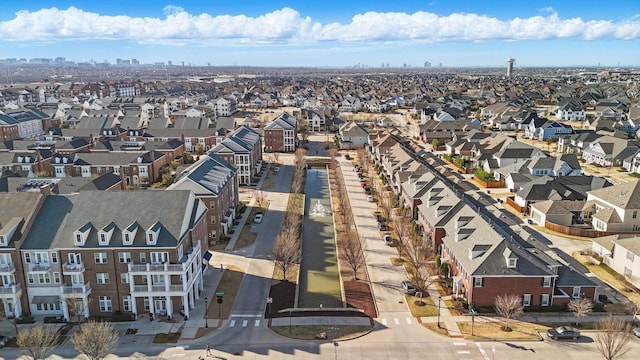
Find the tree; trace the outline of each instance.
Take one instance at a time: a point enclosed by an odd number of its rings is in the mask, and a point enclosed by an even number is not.
[[[567,306],[570,311],[576,316],[576,325],[580,324],[579,323],[579,319],[591,313],[593,309],[593,305],[592,301],[586,298],[580,298],[576,299],[572,299]]]
[[[118,341],[119,337],[118,332],[114,329],[112,324],[108,322],[89,321],[82,329],[74,333],[71,339],[75,349],[86,356],[91,360],[98,360],[103,359],[112,352]]]
[[[266,195],[264,191],[260,189],[256,189],[253,194],[255,201],[256,205],[262,208],[266,200]]]
[[[276,265],[283,273],[283,280],[287,281],[287,272],[292,265],[299,263],[301,254],[300,253],[300,244],[298,238],[297,229],[290,227],[284,227],[274,243],[272,249]]]
[[[626,309],[632,316],[632,323],[635,324],[636,318],[639,313],[640,315],[640,304],[637,303],[633,301],[628,301],[624,304]]]
[[[93,298],[88,298],[86,305],[82,299],[76,298],[68,298],[67,301],[68,310],[70,316],[74,316],[77,324],[80,324],[85,316],[91,302]]]
[[[358,234],[354,232],[349,232],[347,240],[342,249],[342,258],[348,263],[349,267],[353,270],[354,274],[354,280],[357,280],[357,273],[360,268],[364,265],[364,254],[362,250],[361,243],[359,239]]]
[[[20,329],[16,341],[19,347],[23,348],[27,354],[35,360],[43,359],[47,357],[54,348],[58,345],[59,339],[59,334],[54,326],[50,325],[46,325],[44,326],[37,326],[29,328]]]
[[[396,233],[398,237],[397,249],[400,257],[406,252],[408,246],[411,245],[409,239],[412,225],[411,221],[408,217],[404,216],[396,216],[391,219]],[[388,212],[386,202],[383,202],[383,208]]]
[[[615,318],[610,315],[608,317],[598,321],[596,325],[598,332],[595,333],[595,342],[598,350],[605,360],[614,360],[622,358],[629,350],[628,344],[632,335],[629,324],[621,318]]]
[[[439,140],[437,139],[433,139],[432,142],[432,147],[433,151],[437,151],[439,146]]]
[[[522,302],[520,297],[516,295],[510,295],[506,294],[504,295],[498,295],[495,299],[495,309],[497,314],[505,319],[505,325],[503,328],[504,331],[511,331],[509,324],[510,319],[514,319],[523,314],[523,307]]]

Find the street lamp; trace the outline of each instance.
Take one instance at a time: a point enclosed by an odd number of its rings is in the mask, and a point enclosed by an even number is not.
[[[205,328],[208,328],[208,299],[209,298],[205,297]]]
[[[437,328],[441,328],[440,323],[440,307],[442,298],[440,295],[438,298],[437,319]]]

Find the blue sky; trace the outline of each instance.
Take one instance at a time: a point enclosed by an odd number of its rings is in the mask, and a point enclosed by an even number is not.
[[[640,5],[638,1],[613,1],[602,3],[569,0],[529,1],[333,1],[228,1],[210,0],[188,1],[125,1],[117,0],[93,2],[64,0],[55,2],[34,0],[28,2],[4,0],[0,20],[0,58],[65,57],[71,61],[106,60],[114,64],[116,58],[135,58],[144,63],[171,61],[175,64],[277,66],[348,66],[360,64],[376,67],[381,65],[421,67],[425,61],[446,66],[503,66],[507,58],[516,57],[516,66],[640,66]]]

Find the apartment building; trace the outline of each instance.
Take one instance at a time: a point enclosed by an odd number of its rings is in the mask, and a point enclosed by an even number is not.
[[[230,133],[228,137],[215,146],[210,152],[219,156],[224,160],[234,166],[237,170],[237,174],[240,184],[245,185],[249,185],[258,172],[260,172],[262,165],[262,139],[258,133],[246,126],[241,126]]]
[[[23,303],[21,300],[25,293],[24,271],[20,255],[21,240],[24,234],[28,232],[39,209],[44,201],[45,196],[36,192],[32,193],[8,194],[0,194],[0,306],[7,317],[20,317],[24,311]]]
[[[228,233],[229,229],[233,226],[233,220],[236,215],[236,209],[238,202],[238,180],[236,168],[218,156],[212,153],[204,156],[197,162],[179,174],[176,180],[167,190],[189,190],[194,192],[197,198],[204,202],[209,209],[207,216],[207,226],[208,240],[213,241]]]
[[[20,248],[19,255],[24,268],[24,288],[20,298],[22,308],[34,315],[62,316],[68,320],[73,316],[107,315],[116,312],[129,313],[135,316],[142,314],[172,315],[181,311],[188,316],[203,289],[202,274],[205,269],[203,255],[208,249],[206,239],[206,220],[207,207],[191,191],[117,192],[88,191],[73,195],[51,195],[46,198]]]
[[[294,152],[297,144],[297,121],[296,117],[291,115],[286,112],[283,112],[270,122],[264,126],[264,135],[265,151],[274,152]]]

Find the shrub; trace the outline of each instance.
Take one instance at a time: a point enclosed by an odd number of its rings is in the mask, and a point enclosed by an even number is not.
[[[16,323],[19,324],[31,324],[35,322],[34,318],[32,316],[26,315],[24,315],[20,318],[16,319]]]
[[[48,316],[43,319],[44,323],[64,323],[66,322],[63,316]]]

